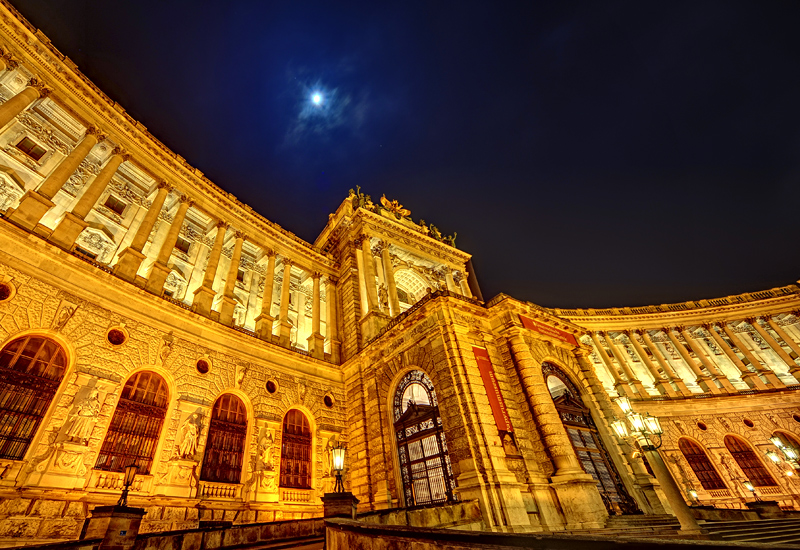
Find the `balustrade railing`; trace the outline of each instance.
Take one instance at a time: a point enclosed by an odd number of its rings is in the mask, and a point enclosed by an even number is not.
[[[304,503],[310,503],[313,492],[312,490],[302,490],[282,489],[280,495],[281,501],[285,502]]]
[[[206,499],[230,500],[239,498],[242,486],[238,484],[233,484],[219,483],[200,481],[200,497]]]

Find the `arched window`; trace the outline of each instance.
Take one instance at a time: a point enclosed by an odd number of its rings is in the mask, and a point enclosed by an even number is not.
[[[797,437],[790,433],[785,431],[777,431],[772,434],[777,437],[782,441],[785,446],[792,447],[800,452],[800,441]]]
[[[754,451],[747,442],[740,438],[732,435],[726,435],[723,442],[749,481],[756,487],[771,486],[775,486],[776,483]]]
[[[95,469],[120,472],[130,465],[137,464],[139,474],[146,474],[150,472],[158,440],[166,413],[169,398],[166,382],[157,374],[146,370],[135,374],[129,378],[124,387],[99,454]]]
[[[455,500],[453,492],[455,483],[436,395],[431,380],[423,371],[411,371],[403,377],[395,391],[393,409],[394,427],[397,441],[400,467],[406,506],[414,506]]]
[[[700,445],[689,439],[685,438],[679,438],[679,448],[704,489],[711,490],[726,489],[726,485],[718,474],[712,463],[705,452]]]
[[[206,446],[200,480],[235,484],[240,482],[247,427],[247,417],[245,407],[241,400],[236,396],[231,394],[224,394],[218,398],[213,407],[210,427]]]
[[[632,514],[641,513],[636,502],[627,492],[615,467],[604,445],[588,408],[584,405],[578,388],[563,370],[551,363],[544,363],[541,368],[549,392],[575,452],[584,470],[596,481],[600,495],[609,513],[614,514]]]
[[[55,394],[65,371],[67,362],[64,350],[52,340],[36,336],[28,336],[13,340],[0,351],[0,458],[18,460],[23,458]]]
[[[312,436],[308,420],[302,412],[296,409],[291,409],[284,418],[281,451],[281,466],[280,487],[311,489],[311,450]]]

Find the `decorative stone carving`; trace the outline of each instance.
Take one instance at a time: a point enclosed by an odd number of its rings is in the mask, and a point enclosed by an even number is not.
[[[264,470],[274,470],[274,456],[275,442],[273,430],[266,428],[264,434],[259,442],[259,459]]]
[[[99,164],[91,162],[87,159],[84,159],[79,165],[75,172],[73,173],[62,188],[66,192],[71,195],[76,196],[79,190],[82,189],[85,184],[90,177],[98,174],[101,168]]]
[[[75,410],[70,417],[71,423],[66,435],[71,441],[86,445],[95,425],[100,408],[99,390],[93,388],[90,393],[84,399],[77,403]]]
[[[29,112],[24,111],[18,115],[17,120],[40,142],[44,145],[65,155],[68,155],[71,149],[56,133],[54,130],[49,128]]]
[[[180,441],[178,445],[178,458],[185,459],[194,460],[197,449],[199,436],[202,426],[200,417],[197,413],[193,413],[185,420],[181,428],[180,435]]]

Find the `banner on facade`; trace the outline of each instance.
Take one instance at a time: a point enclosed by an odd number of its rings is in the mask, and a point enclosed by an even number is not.
[[[477,347],[473,347],[473,352],[477,361],[482,380],[486,389],[491,409],[499,431],[513,432],[513,430],[505,403],[498,384],[491,360],[486,349]]]
[[[579,345],[575,337],[570,333],[545,324],[519,314],[523,327],[570,344],[577,346]]]

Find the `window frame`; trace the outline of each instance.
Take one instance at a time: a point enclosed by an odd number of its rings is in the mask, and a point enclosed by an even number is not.
[[[28,136],[24,136],[23,138],[18,141],[15,145],[16,149],[17,149],[30,158],[38,162],[47,154],[48,150],[37,142]],[[33,145],[27,150],[21,146],[26,140],[30,142]],[[37,148],[42,150],[42,153],[38,157],[32,154]]]

